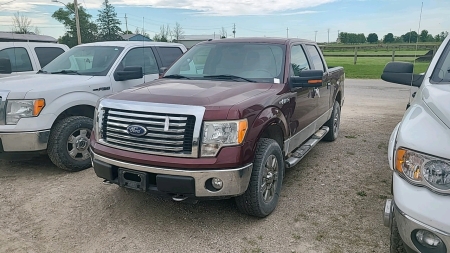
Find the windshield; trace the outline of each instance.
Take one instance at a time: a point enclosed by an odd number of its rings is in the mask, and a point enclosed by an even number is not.
[[[77,74],[82,75],[105,76],[117,58],[119,54],[123,51],[123,47],[107,46],[82,46],[73,48],[57,57],[42,69],[40,72],[54,74]]]
[[[187,52],[166,71],[164,78],[210,79],[222,79],[235,81],[254,82],[280,83],[283,78],[285,45],[257,43],[222,43],[218,42],[213,44],[200,44],[195,46]]]
[[[432,82],[437,83],[450,83],[450,41],[449,41],[446,46],[436,66],[436,67],[433,72],[431,79]]]

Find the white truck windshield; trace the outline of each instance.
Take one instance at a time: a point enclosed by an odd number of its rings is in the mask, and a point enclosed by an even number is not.
[[[109,46],[83,46],[79,47],[76,47],[62,54],[53,60],[40,71],[41,73],[58,74],[70,74],[87,75],[102,76],[106,75],[113,64],[119,55],[123,51],[123,47]]]
[[[434,70],[431,79],[434,83],[450,83],[450,42],[448,42],[445,49],[438,62],[435,69]]]

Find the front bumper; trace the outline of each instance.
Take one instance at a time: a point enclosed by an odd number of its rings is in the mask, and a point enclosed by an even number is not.
[[[25,160],[42,153],[47,149],[47,144],[50,134],[50,130],[43,130],[45,131],[25,132],[21,132],[5,133],[0,132],[0,159],[9,160]]]
[[[112,159],[95,153],[91,150],[92,165],[97,176],[115,184],[123,186],[129,184],[124,182],[123,173],[135,173],[141,178],[145,178],[138,182],[145,184],[145,186],[140,185],[141,191],[156,191],[174,195],[183,195],[189,197],[203,198],[216,197],[229,197],[241,195],[247,190],[253,166],[253,164],[249,164],[239,168],[225,169],[198,170],[176,169],[157,167],[152,166],[135,164]],[[223,185],[219,191],[211,187],[211,178],[218,178],[222,180]]]
[[[450,233],[437,229],[426,224],[411,217],[405,213],[397,207],[394,201],[388,199],[386,202],[384,211],[383,216],[384,226],[390,227],[394,217],[397,224],[398,230],[401,237],[404,243],[412,250],[416,252],[423,252],[423,246],[417,240],[415,236],[415,232],[420,229],[421,230],[425,230],[431,232],[440,238],[443,243],[440,248],[440,251],[428,251],[431,252],[448,252],[447,249],[450,249]]]

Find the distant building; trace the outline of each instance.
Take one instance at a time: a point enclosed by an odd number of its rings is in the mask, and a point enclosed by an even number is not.
[[[124,34],[126,35],[122,35],[122,38],[127,41],[154,41],[149,38],[140,34]]]
[[[33,33],[25,34],[18,34],[10,32],[0,32],[0,42],[35,42],[54,43],[58,43],[57,39],[54,38],[50,36],[44,35],[38,35]]]
[[[210,39],[220,39],[220,35],[218,34],[214,34],[212,35],[183,35],[182,38],[179,39],[178,42],[179,43],[183,44],[185,47],[189,49],[190,48],[196,44],[200,42],[209,40]],[[173,41],[176,42],[178,41]]]

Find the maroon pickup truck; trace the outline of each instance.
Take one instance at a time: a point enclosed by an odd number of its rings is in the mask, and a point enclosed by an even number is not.
[[[99,100],[96,110],[90,149],[92,162],[96,175],[106,182],[145,192],[162,193],[177,201],[183,201],[234,197],[240,212],[263,218],[273,212],[277,205],[286,169],[294,167],[320,140],[333,141],[338,137],[341,110],[344,100],[344,69],[340,67],[328,67],[320,50],[314,42],[297,39],[263,38],[239,38],[207,41],[197,44],[182,56],[157,80],[120,92]]]

